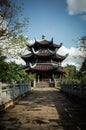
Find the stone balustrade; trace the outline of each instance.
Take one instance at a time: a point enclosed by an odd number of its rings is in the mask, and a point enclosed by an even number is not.
[[[11,101],[12,105],[13,103],[13,101],[19,97],[23,96],[23,95],[31,90],[31,83],[29,83],[31,82],[27,83],[13,84],[4,84],[0,83],[0,106],[7,103]]]
[[[69,84],[61,83],[61,91],[62,91],[70,95],[74,95],[75,96],[86,99],[86,83],[82,84],[84,83],[76,84]]]

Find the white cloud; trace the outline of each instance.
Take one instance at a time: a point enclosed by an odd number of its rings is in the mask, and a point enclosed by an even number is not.
[[[83,13],[86,13],[86,0],[67,0],[68,10],[69,14],[71,15]]]
[[[17,63],[15,64],[20,64],[25,65],[27,63],[23,62],[25,61],[21,59],[21,58],[19,59],[15,59],[13,60]]]
[[[14,58],[16,59],[9,57],[5,60],[8,62],[15,62],[16,64],[20,64],[25,65],[26,63],[25,64],[24,59],[23,61],[21,57],[18,57],[18,59]]]
[[[29,44],[32,45],[30,44],[34,44],[35,40],[29,40]]]
[[[62,66],[66,66],[67,64],[72,65],[74,65],[79,68],[80,66],[81,60],[78,58],[75,57],[79,57],[77,56],[81,55],[81,53],[78,48],[70,47],[72,48],[67,48],[64,46],[62,46],[58,51],[59,54],[62,55],[66,55],[68,53],[69,54],[67,58],[62,62]]]

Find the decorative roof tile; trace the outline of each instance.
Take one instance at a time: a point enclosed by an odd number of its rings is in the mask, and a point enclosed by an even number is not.
[[[54,66],[53,68],[52,64],[38,64],[33,68],[34,70],[45,71],[54,70]]]

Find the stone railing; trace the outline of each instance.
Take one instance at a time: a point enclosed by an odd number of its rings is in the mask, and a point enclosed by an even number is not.
[[[61,91],[62,91],[70,95],[72,95],[82,98],[86,99],[86,82],[85,84],[81,83],[83,84],[69,84],[61,83]]]
[[[29,83],[15,84],[4,84],[0,83],[0,106],[7,103],[11,101],[13,101],[19,97],[20,97],[26,93],[31,90],[31,84]]]

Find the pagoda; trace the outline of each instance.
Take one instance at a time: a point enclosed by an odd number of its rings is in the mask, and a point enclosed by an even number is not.
[[[64,69],[65,68],[61,67],[62,60],[63,61],[67,56],[68,55],[62,56],[58,54],[57,53],[58,49],[62,46],[62,43],[58,45],[53,43],[53,38],[49,41],[48,41],[43,37],[45,36],[42,36],[42,40],[41,41],[37,41],[36,38],[33,44],[29,43],[28,42],[27,46],[29,53],[20,57],[26,62],[26,67],[25,65],[24,69],[28,74],[31,73],[36,75],[35,78],[35,82],[39,82],[44,81],[53,82],[55,81],[55,77],[56,75],[60,76],[63,75],[64,71]]]

